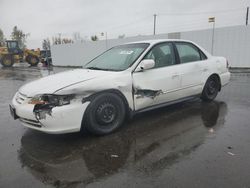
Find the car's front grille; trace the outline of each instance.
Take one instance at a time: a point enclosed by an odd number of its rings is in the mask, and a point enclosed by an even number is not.
[[[27,124],[34,126],[34,127],[38,127],[38,128],[42,127],[41,123],[40,122],[36,120],[32,120],[24,118],[20,118],[20,121]]]
[[[25,95],[19,92],[18,92],[15,99],[17,103],[22,104],[29,98]]]

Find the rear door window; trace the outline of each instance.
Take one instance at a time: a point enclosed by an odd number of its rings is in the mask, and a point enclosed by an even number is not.
[[[193,44],[189,43],[178,43],[180,42],[176,43],[176,47],[179,55],[180,61],[180,63],[187,63],[191,62],[200,61],[206,59],[205,55],[196,47]]]

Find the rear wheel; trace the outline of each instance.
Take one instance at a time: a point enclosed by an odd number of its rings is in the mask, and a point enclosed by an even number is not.
[[[114,131],[120,127],[124,121],[125,117],[125,108],[123,100],[117,95],[112,93],[102,93],[104,94],[97,95],[92,101],[89,105],[87,109],[85,118],[86,122],[86,129],[90,132],[97,135],[103,135],[108,134]]]
[[[12,55],[4,55],[1,60],[1,62],[2,66],[7,67],[12,67],[13,63],[14,65],[14,60]]]
[[[220,83],[217,77],[216,76],[212,76],[210,77],[209,77],[206,83],[202,93],[201,98],[204,101],[211,101],[215,99],[219,91],[220,85]]]
[[[26,59],[27,62],[32,66],[37,66],[37,65],[39,62],[39,58],[35,56],[29,55],[28,55]]]

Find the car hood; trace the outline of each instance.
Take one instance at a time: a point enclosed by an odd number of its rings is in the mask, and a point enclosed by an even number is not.
[[[42,78],[39,79],[26,84],[19,89],[19,92],[27,96],[28,97],[32,97],[38,94],[50,94],[67,87],[75,84],[102,77],[111,74],[106,72],[108,71],[102,71],[83,69],[74,69],[76,70],[72,70],[64,72],[59,73]]]

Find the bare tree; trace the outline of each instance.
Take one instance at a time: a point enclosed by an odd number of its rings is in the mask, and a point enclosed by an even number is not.
[[[42,43],[42,48],[45,50],[50,50],[51,43],[50,42],[49,38],[45,39],[44,39]]]
[[[80,34],[79,32],[75,32],[74,34],[73,32],[73,39],[75,42],[78,41],[82,42],[83,40],[83,39]]]
[[[95,35],[93,36],[91,36],[91,40],[94,41],[98,41],[99,40],[97,36]]]
[[[53,37],[52,40],[53,45],[66,44],[70,43],[74,43],[74,41],[70,38],[65,38],[57,37]]]
[[[60,37],[54,36],[56,37],[52,37],[52,41],[53,45],[63,44],[62,43],[62,41]]]
[[[122,39],[125,38],[125,34],[121,34],[123,35],[119,35],[118,38],[118,39]]]
[[[63,44],[66,44],[73,43],[73,40],[69,38],[63,38],[62,41]]]
[[[2,30],[0,28],[0,47],[3,46],[4,46],[4,40],[5,42],[4,35],[4,34]]]
[[[20,48],[24,48],[26,47],[25,42],[26,44],[26,40],[29,35],[30,34],[26,34],[21,30],[16,27],[18,26],[14,26],[11,36],[12,40],[17,40],[19,44]]]

